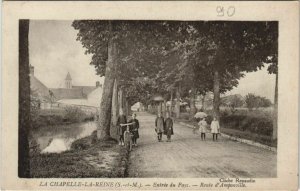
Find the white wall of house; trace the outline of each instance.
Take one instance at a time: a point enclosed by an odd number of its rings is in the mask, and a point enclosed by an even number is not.
[[[102,87],[98,87],[89,94],[88,93],[87,100],[88,105],[96,107],[100,107],[101,97],[102,99],[102,94],[103,90]]]

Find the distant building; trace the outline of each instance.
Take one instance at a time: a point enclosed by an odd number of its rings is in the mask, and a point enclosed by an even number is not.
[[[95,82],[95,86],[79,86],[73,85],[72,80],[71,74],[68,72],[64,80],[64,86],[61,88],[48,88],[40,81],[34,76],[34,67],[30,65],[30,74],[31,88],[34,92],[39,98],[43,104],[42,109],[45,109],[53,107],[59,107],[74,106],[79,107],[85,111],[89,112],[90,111],[94,112],[98,112],[100,106],[100,102],[102,95],[102,86],[99,81]]]
[[[39,80],[34,76],[34,67],[30,65],[30,81],[31,97],[38,101],[39,103],[39,107],[42,109],[47,109],[51,108],[51,101],[52,103],[51,96],[51,91]]]
[[[100,101],[102,97],[102,86],[98,80],[95,85],[96,86],[79,86],[73,85],[72,80],[72,78],[69,72],[68,72],[65,79],[63,88],[50,88],[53,93],[57,103],[58,103],[58,107],[71,106],[76,106],[86,111],[98,111],[100,106]]]
[[[131,106],[131,111],[139,112],[140,111],[144,111],[145,109],[144,105],[140,102],[136,102],[135,104]]]
[[[73,85],[72,80],[72,78],[69,72],[68,72],[64,80],[64,86],[59,88],[51,88],[50,90],[52,91],[54,95],[57,100],[70,99],[87,99],[88,95],[95,90],[95,89],[100,88],[102,89],[102,85],[97,81],[95,85],[96,86],[79,86]]]

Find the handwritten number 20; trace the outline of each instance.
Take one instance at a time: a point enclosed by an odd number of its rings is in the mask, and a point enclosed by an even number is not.
[[[217,6],[216,10],[218,14],[217,16],[225,16],[225,14],[230,17],[234,15],[235,13],[235,7],[233,6],[229,6],[227,9],[222,6]]]

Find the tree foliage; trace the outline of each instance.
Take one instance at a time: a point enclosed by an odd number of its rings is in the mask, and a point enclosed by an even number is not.
[[[245,102],[248,109],[251,110],[254,108],[256,108],[256,109],[260,107],[270,107],[272,104],[270,100],[264,97],[258,96],[254,94],[250,93],[245,96]]]
[[[73,27],[78,30],[78,38],[87,50],[86,54],[93,54],[91,64],[95,67],[97,74],[104,76],[107,58],[107,39],[113,36],[116,39],[118,52],[117,57],[118,66],[116,75],[120,82],[120,87],[126,89],[126,97],[133,102],[142,100],[143,103],[148,102],[152,94],[159,93],[169,98],[171,91],[177,89],[180,85],[180,93],[181,97],[187,97],[192,88],[196,94],[205,95],[206,92],[213,91],[215,83],[214,74],[218,70],[219,85],[219,93],[225,93],[238,85],[238,80],[244,76],[246,72],[251,72],[259,70],[265,64],[269,64],[269,71],[276,72],[277,51],[276,42],[278,37],[277,22],[263,22],[195,21],[191,22],[185,21],[113,21],[113,34],[108,32],[108,21],[88,20],[83,21],[73,21]]]

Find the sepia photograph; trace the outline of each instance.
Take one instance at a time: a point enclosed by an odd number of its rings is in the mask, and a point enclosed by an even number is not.
[[[296,2],[165,2],[63,2],[59,4],[52,2],[4,2],[2,75],[3,80],[1,162],[3,189],[40,190],[223,190],[295,190],[298,184],[298,142],[299,16]]]
[[[19,125],[19,138],[22,145],[19,149],[19,176],[38,178],[128,177],[149,178],[241,177],[268,178],[276,177],[276,168],[278,84],[278,22],[274,21],[153,21],[141,20],[131,21],[109,20],[80,20],[68,21],[46,20],[19,20],[20,48],[20,79],[19,83],[20,91],[20,120],[24,119]],[[29,128],[24,131],[26,122]]]

